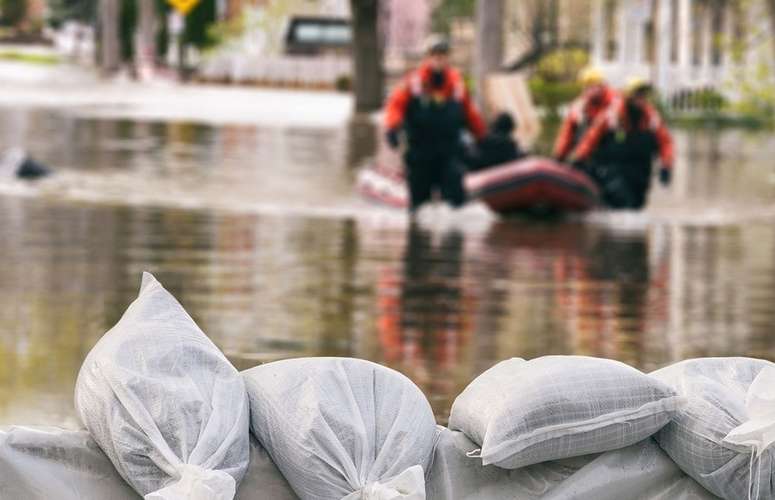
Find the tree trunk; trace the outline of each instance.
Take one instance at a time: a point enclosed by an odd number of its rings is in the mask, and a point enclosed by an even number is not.
[[[100,24],[100,64],[103,74],[108,75],[118,71],[120,64],[119,21],[119,0],[100,0],[99,8]]]
[[[478,0],[476,8],[476,42],[475,73],[479,105],[484,106],[486,99],[486,80],[488,75],[501,67],[503,55],[503,30],[504,4],[503,0]]]
[[[378,27],[379,0],[350,0],[352,17],[353,41],[352,47],[353,61],[353,85],[355,97],[355,108],[357,112],[367,112],[379,109],[382,105],[383,93],[382,53]]]
[[[151,76],[143,74],[146,71],[152,71],[154,64],[156,51],[155,46],[155,42],[157,23],[157,14],[154,0],[138,0],[137,4],[138,12],[138,22],[135,37],[135,66],[138,74],[141,79]]]
[[[770,21],[770,43],[772,47],[773,51],[774,62],[775,64],[775,0],[766,0],[767,5],[769,13]]]

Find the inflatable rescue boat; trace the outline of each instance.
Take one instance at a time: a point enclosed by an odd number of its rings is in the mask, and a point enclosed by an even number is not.
[[[531,157],[477,172],[467,174],[464,181],[470,199],[479,199],[497,213],[540,212],[553,213],[582,212],[590,210],[600,203],[598,187],[586,174],[549,158]],[[395,169],[366,169],[359,175],[357,189],[366,199],[397,208],[405,208],[408,203],[404,177]]]

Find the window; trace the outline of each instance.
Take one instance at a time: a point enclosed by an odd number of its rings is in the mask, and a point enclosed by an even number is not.
[[[332,50],[337,51],[348,48],[351,44],[352,36],[351,26],[348,20],[343,19],[319,17],[298,17],[291,20],[286,37],[287,51],[291,53],[310,55]]]

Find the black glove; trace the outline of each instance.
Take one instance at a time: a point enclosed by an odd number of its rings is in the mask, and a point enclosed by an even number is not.
[[[566,159],[566,163],[570,165],[574,168],[580,170],[584,170],[587,162],[583,160],[578,159],[575,155],[571,155]]]
[[[659,180],[662,185],[666,187],[670,185],[672,180],[672,169],[666,166],[662,166],[659,171]]]
[[[385,136],[388,144],[392,149],[398,149],[400,145],[399,129],[393,128],[387,131]]]

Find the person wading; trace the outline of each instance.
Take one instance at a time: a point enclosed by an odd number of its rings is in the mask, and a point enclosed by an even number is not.
[[[605,114],[599,116],[571,155],[570,160],[575,164],[583,164],[591,158],[596,165],[596,181],[601,185],[605,202],[611,207],[639,209],[645,205],[650,185],[654,157],[658,154],[660,161],[659,178],[662,185],[667,186],[671,183],[674,158],[674,150],[672,137],[659,113],[649,101],[652,88],[648,81],[638,78],[632,78],[627,85],[624,98],[616,101]]]
[[[579,72],[578,80],[584,89],[581,95],[574,100],[562,124],[554,145],[554,157],[559,161],[565,161],[576,145],[582,141],[597,117],[605,112],[619,97],[619,93],[613,88],[608,85],[601,70],[595,67],[586,67]]]
[[[404,156],[410,197],[409,211],[413,215],[421,205],[431,200],[435,192],[440,192],[441,198],[453,207],[460,207],[466,200],[463,179],[465,168],[463,161],[465,156],[462,136],[466,128],[478,140],[485,136],[486,125],[470,98],[460,72],[449,65],[449,43],[441,38],[434,38],[428,45],[426,58],[419,68],[412,72],[401,82],[388,99],[385,118],[386,138],[392,148],[399,149],[402,129],[406,136],[407,148]]]

